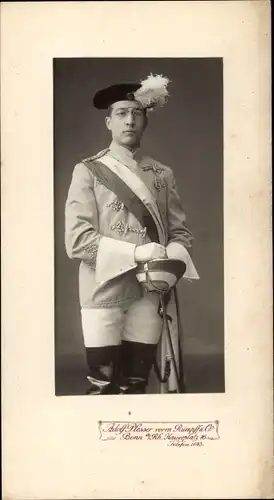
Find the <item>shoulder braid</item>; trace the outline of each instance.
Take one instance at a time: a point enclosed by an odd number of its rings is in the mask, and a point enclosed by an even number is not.
[[[105,155],[109,150],[109,148],[105,148],[107,149],[102,150],[96,154],[90,157],[83,160],[83,162],[84,162],[88,163],[98,159]]]

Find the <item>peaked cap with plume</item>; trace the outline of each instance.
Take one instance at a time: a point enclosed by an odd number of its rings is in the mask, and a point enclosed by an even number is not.
[[[149,111],[153,110],[158,107],[162,107],[167,101],[169,94],[166,86],[171,82],[168,78],[161,75],[155,75],[151,74],[139,83],[124,83],[116,84],[100,90],[95,95],[93,101],[94,106],[98,109],[108,109],[110,105],[116,102],[126,100],[139,102],[143,108]]]

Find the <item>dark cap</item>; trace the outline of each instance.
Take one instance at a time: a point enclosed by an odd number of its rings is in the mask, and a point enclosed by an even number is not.
[[[119,84],[116,84],[100,90],[96,93],[93,99],[93,103],[96,109],[107,109],[114,103],[120,101],[128,100],[130,101],[135,100],[134,94],[141,86],[141,84],[135,83],[123,83]]]

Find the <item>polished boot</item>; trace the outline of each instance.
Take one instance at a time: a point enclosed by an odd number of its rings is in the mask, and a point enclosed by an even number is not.
[[[120,360],[121,346],[113,346],[86,348],[86,355],[89,372],[87,378],[90,384],[86,394],[93,395],[102,395],[119,394],[120,392],[119,381],[118,383]]]
[[[150,371],[155,359],[156,354],[157,344],[147,344],[135,342],[124,341],[122,342],[121,357],[121,379],[120,386],[122,394],[145,394]]]

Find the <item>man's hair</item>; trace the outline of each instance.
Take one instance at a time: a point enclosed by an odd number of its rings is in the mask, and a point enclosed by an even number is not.
[[[113,107],[111,104],[108,108],[107,112],[107,116],[110,117],[112,113]]]
[[[111,104],[108,108],[107,113],[107,117],[111,117],[112,111],[113,111],[113,107]],[[147,110],[144,108],[142,108],[144,113],[145,118],[147,118]]]

